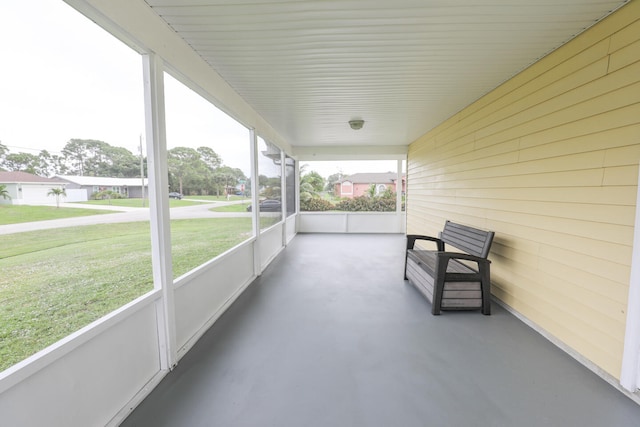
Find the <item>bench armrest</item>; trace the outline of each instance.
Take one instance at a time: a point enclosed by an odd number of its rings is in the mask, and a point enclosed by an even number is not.
[[[464,253],[450,252],[439,251],[436,255],[438,259],[446,260],[446,264],[451,259],[458,259],[476,262],[480,268],[480,265],[487,265],[492,262],[486,258],[479,257],[474,255]]]
[[[472,278],[480,282],[482,297],[482,313],[486,315],[490,314],[490,262],[488,259],[469,254],[452,252],[437,252],[434,282],[434,293],[432,307],[432,314],[436,315],[440,313],[441,306],[444,293],[444,285],[445,281],[455,282],[458,281],[468,281]],[[478,273],[470,275],[466,273],[448,273],[447,270],[449,261],[453,259],[471,261],[477,263],[478,269]]]
[[[435,242],[437,246],[437,251],[444,251],[444,242],[440,239],[436,237],[421,235],[407,235],[407,250],[413,249],[415,244],[416,240],[425,240]]]

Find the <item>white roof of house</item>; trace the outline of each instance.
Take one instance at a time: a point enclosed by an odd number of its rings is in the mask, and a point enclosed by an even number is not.
[[[130,187],[141,186],[141,178],[118,178],[104,177],[82,176],[70,176],[58,175],[55,177],[82,186],[114,186],[121,187],[125,186]],[[144,180],[145,186],[149,184],[146,178]]]

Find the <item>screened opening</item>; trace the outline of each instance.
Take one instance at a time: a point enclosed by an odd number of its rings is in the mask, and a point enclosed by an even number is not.
[[[7,187],[15,188],[15,193],[0,198],[0,224],[3,228],[0,262],[0,369],[4,370],[153,289],[152,280],[149,225],[144,216],[135,218],[123,210],[142,209],[141,200],[129,198],[135,192],[140,193],[146,184],[141,176],[144,160],[138,150],[144,127],[143,85],[141,56],[61,1],[36,0],[29,2],[1,2],[0,13],[4,22],[0,29],[0,37],[10,42],[4,44],[0,104],[0,169]],[[47,220],[60,220],[55,228]],[[15,42],[15,34],[20,34],[20,42]]]
[[[282,220],[283,207],[282,204],[282,153],[279,147],[272,143],[263,139],[262,137],[258,137],[258,194],[259,202],[258,206],[260,231],[264,230],[276,224]]]
[[[322,211],[335,212],[393,212],[397,210],[397,192],[405,193],[406,185],[405,173],[401,172],[401,180],[398,179],[398,160],[377,160],[375,161],[325,161],[301,162],[300,173],[300,208],[302,212],[318,212]]]
[[[250,134],[248,129],[221,111],[210,102],[165,72],[165,100],[167,139],[167,161],[169,176],[169,187],[167,191],[170,197],[171,237],[174,278],[181,276],[253,236],[251,215],[247,210],[250,204],[250,186],[246,186],[250,173]]]

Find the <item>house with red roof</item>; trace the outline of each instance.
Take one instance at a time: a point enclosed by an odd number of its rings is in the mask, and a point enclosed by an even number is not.
[[[339,181],[334,186],[335,196],[347,198],[353,198],[367,194],[373,184],[375,187],[375,194],[380,195],[390,188],[393,192],[397,192],[397,183],[398,173],[388,172],[384,173],[358,173],[347,176]],[[402,188],[403,195],[406,190],[406,177],[402,175]]]
[[[12,171],[8,172],[0,171],[0,185],[4,185],[10,197],[9,199],[0,198],[0,204],[27,205],[39,205],[55,203],[55,199],[48,194],[52,188],[65,188],[65,183],[59,179],[43,177],[29,173],[20,171]]]

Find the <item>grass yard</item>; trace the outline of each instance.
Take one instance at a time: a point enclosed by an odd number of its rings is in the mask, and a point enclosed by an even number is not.
[[[209,195],[204,196],[184,196],[183,200],[195,199],[196,200],[220,201],[233,201],[246,200],[247,202],[251,201],[249,196],[244,197],[236,195],[231,195],[228,200],[226,196],[220,195],[222,196]]]
[[[145,200],[143,205],[143,200],[140,198],[127,198],[125,199],[97,200],[91,200],[83,202],[76,202],[82,204],[96,205],[107,206],[118,206],[127,207],[142,208],[142,207],[149,208],[149,200]],[[187,200],[185,199],[180,200],[174,199],[169,199],[170,207],[180,207],[196,205],[201,204],[201,202]]]
[[[0,205],[0,225],[14,224],[19,223],[57,219],[84,216],[113,213],[116,211],[99,210],[78,208],[58,208],[51,206],[8,205]]]
[[[217,212],[247,212],[247,207],[249,204],[249,202],[246,203],[226,205],[213,208],[209,209],[210,211]]]
[[[0,251],[0,362],[0,371],[7,368],[145,293],[153,288],[152,279],[149,224],[145,222],[133,222],[36,231],[2,236]],[[206,219],[175,220],[171,222],[174,277],[181,275],[247,239],[251,236],[251,218],[216,218]]]

